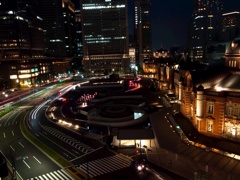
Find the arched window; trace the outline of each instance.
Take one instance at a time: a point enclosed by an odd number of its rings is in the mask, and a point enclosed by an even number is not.
[[[209,132],[213,132],[213,121],[212,120],[208,120],[207,123],[207,131]]]

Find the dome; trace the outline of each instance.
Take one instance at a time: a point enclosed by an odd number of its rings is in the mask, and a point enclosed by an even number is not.
[[[226,50],[225,56],[226,54],[226,56],[231,55],[229,56],[234,55],[239,55],[240,57],[240,39],[235,39],[237,40],[233,40],[230,44],[228,48]]]
[[[204,89],[203,85],[199,85],[197,88],[197,91],[203,91]]]

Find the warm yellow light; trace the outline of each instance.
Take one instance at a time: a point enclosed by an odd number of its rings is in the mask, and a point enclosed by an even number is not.
[[[216,88],[215,86],[216,91],[222,91],[222,87],[217,86]]]
[[[10,79],[17,79],[17,75],[10,75]]]
[[[31,74],[21,74],[23,75],[19,75],[20,80],[21,79],[26,78],[30,78],[31,76]]]

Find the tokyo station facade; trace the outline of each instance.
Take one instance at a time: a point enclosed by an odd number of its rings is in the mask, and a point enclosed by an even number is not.
[[[221,58],[220,63],[212,65],[195,63],[184,58],[177,63],[170,63],[170,59],[164,51],[161,61],[155,59],[155,60],[146,61],[143,66],[144,76],[155,78],[159,81],[159,88],[168,92],[174,93],[177,98],[180,105],[180,111],[196,128],[199,132],[211,136],[223,137],[236,140],[240,140],[240,40],[234,40],[227,46],[224,54],[224,58]]]

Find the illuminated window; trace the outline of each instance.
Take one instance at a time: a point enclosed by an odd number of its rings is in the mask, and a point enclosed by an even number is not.
[[[233,114],[233,107],[232,106],[228,106],[227,109],[227,116],[232,116]]]
[[[214,102],[208,102],[207,105],[207,113],[210,114],[214,114]]]
[[[213,121],[207,121],[207,130],[208,132],[212,132],[213,130]]]

